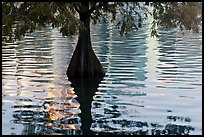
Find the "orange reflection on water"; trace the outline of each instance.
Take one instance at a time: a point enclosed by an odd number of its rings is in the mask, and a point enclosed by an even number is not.
[[[78,129],[78,127],[79,125],[72,124],[66,125],[61,125],[53,123],[47,123],[46,126],[51,126],[61,128],[61,129],[72,130]]]
[[[45,106],[49,109],[48,114],[49,119],[53,121],[57,120],[64,121],[62,120],[69,121],[69,119],[75,119],[80,112],[80,108],[79,110],[80,105],[75,99],[77,96],[73,90],[75,89],[71,87],[68,88],[56,86],[54,84],[50,84],[51,90],[52,91],[48,92],[48,98],[49,98],[53,101]],[[62,124],[61,121],[59,124],[54,122],[50,123],[47,123],[46,126],[50,126],[55,127],[66,130],[76,129],[80,129],[80,124],[78,123],[74,124],[66,123],[66,122]]]

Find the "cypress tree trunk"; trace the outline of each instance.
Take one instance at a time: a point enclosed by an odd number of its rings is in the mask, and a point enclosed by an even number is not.
[[[83,3],[83,9],[79,10],[82,11],[79,13],[80,19],[83,22],[84,26],[83,28],[79,30],[78,44],[77,42],[77,44],[74,52],[67,70],[67,74],[68,78],[77,77],[97,77],[104,76],[105,74],[105,72],[102,67],[92,48],[91,44],[90,29],[90,22],[89,3],[87,2],[85,3]]]

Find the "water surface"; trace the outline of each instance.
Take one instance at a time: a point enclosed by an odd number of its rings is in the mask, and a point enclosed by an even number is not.
[[[62,37],[59,32],[48,27],[38,31],[26,35],[21,41],[12,43],[3,43],[2,48],[2,133],[8,135],[61,135],[93,134],[98,135],[102,134],[145,135],[167,134],[176,135],[189,135],[202,134],[202,46],[202,32],[196,34],[189,32],[182,33],[176,29],[166,30],[162,28],[159,32],[160,38],[151,38],[148,26],[141,29],[136,32],[132,32],[128,37],[121,37],[111,22],[92,25],[91,30],[93,48],[102,65],[107,72],[103,79],[78,79],[71,81],[66,77],[66,70],[69,63],[77,41],[77,37],[69,38]]]

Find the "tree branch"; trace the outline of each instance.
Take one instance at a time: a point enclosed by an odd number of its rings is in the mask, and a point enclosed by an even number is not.
[[[92,6],[89,11],[90,15],[94,10],[98,9],[101,9],[104,5],[108,4],[108,2],[105,2],[101,3],[97,5]]]
[[[79,13],[80,12],[78,8],[76,6],[74,7],[77,12]]]

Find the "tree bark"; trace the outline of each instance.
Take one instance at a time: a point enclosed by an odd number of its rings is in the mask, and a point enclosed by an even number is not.
[[[67,70],[67,74],[68,78],[75,77],[97,77],[104,76],[105,74],[105,72],[100,63],[93,50],[91,45],[90,26],[90,20],[89,3],[87,2],[88,3],[83,3],[83,9],[80,9],[79,16],[80,16],[80,20],[83,22],[84,26],[84,27],[79,30],[78,44],[77,42],[77,44],[74,52]]]

